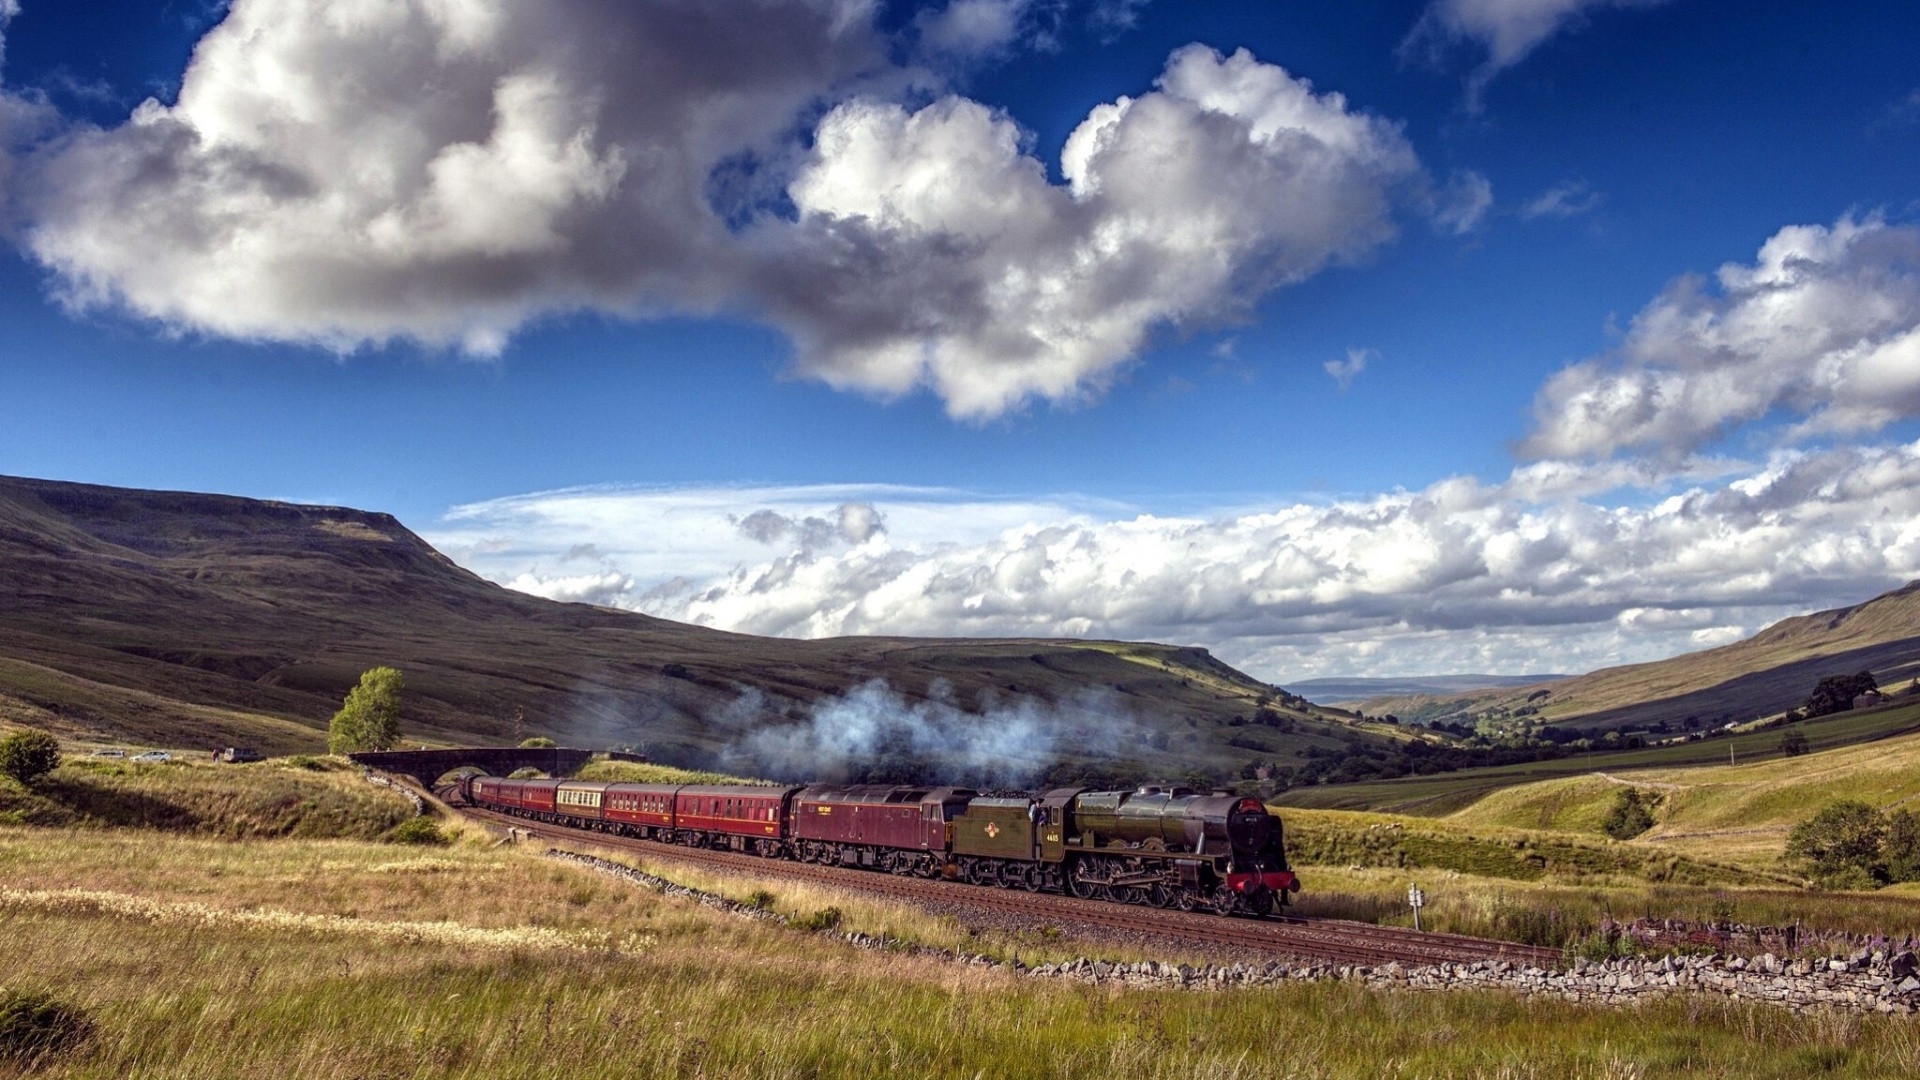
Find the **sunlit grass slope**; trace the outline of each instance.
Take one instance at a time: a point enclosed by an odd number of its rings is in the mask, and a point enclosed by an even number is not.
[[[1920,794],[1920,733],[1793,757],[1782,757],[1750,764],[1640,769],[1543,781],[1497,791],[1445,820],[1467,826],[1541,829],[1598,835],[1603,817],[1623,782],[1657,793],[1656,826],[1633,843],[1758,867],[1776,863],[1791,827],[1834,800],[1857,799],[1883,809],[1910,805]]]
[[[203,759],[151,763],[73,757],[29,788],[0,777],[0,824],[155,830],[232,838],[273,837],[379,837],[416,814],[412,804],[392,790],[367,783],[357,771],[322,759],[281,759],[241,765],[217,764]]]
[[[1553,760],[1386,781],[1294,788],[1281,793],[1273,800],[1277,805],[1329,809],[1365,810],[1442,817],[1466,809],[1496,791],[1558,777],[1577,777],[1602,772],[1726,764],[1730,755],[1740,762],[1788,761],[1780,747],[1781,729],[1762,729],[1727,737],[1608,753],[1580,754]],[[1798,725],[1814,750],[1866,744],[1879,745],[1898,735],[1920,732],[1920,702],[1832,715]]]

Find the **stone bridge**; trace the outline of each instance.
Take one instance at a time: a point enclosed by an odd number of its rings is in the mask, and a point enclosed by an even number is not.
[[[358,752],[347,755],[353,762],[372,769],[413,778],[425,789],[449,771],[464,767],[477,768],[489,775],[505,776],[521,768],[532,768],[556,777],[573,775],[593,758],[595,751],[561,747],[539,748],[513,747],[477,747],[431,750]],[[643,756],[611,751],[607,756],[616,760],[645,761]]]

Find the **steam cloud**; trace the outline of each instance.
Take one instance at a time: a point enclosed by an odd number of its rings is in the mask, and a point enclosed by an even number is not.
[[[746,692],[717,722],[738,735],[723,756],[722,766],[758,776],[783,780],[844,782],[885,781],[963,784],[978,787],[1028,787],[1038,782],[1068,738],[1075,755],[1118,756],[1137,740],[1138,723],[1110,694],[1091,693],[1062,704],[1049,704],[1030,697],[984,701],[979,711],[968,711],[953,698],[950,687],[936,683],[925,700],[913,700],[891,688],[885,680],[872,680],[839,697],[816,703],[803,719],[787,724],[768,724],[765,699],[756,691]]]

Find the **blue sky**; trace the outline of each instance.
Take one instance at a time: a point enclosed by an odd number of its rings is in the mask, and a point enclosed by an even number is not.
[[[1728,642],[1786,614],[1856,601],[1920,575],[1920,86],[1914,6],[1610,0],[1426,0],[1397,4],[956,0],[952,3],[510,4],[503,2],[1,3],[6,251],[0,257],[0,472],[130,486],[206,490],[389,510],[482,574],[527,590],[761,633],[1071,634],[1200,643],[1263,677],[1587,669]]]

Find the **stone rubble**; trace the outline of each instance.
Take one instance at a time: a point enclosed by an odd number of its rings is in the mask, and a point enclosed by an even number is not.
[[[1797,1010],[1820,1009],[1910,1015],[1920,1009],[1920,958],[1913,952],[1863,947],[1841,957],[1781,957],[1768,952],[1753,958],[1715,954],[1573,960],[1569,968],[1549,969],[1496,960],[1416,966],[1396,963],[1374,966],[1320,962],[1216,963],[1200,967],[1154,961],[1119,963],[1087,959],[1035,966],[982,955],[947,951],[854,931],[835,932],[836,936],[859,948],[884,949],[943,958],[974,966],[1000,968],[1024,977],[1069,979],[1094,984],[1211,991],[1311,980],[1350,981],[1378,989],[1428,991],[1498,989],[1609,1006],[1624,1006],[1662,995],[1699,994],[1774,1005]],[[736,915],[786,923],[780,914],[680,885],[612,861],[561,849],[549,849],[546,854]]]

